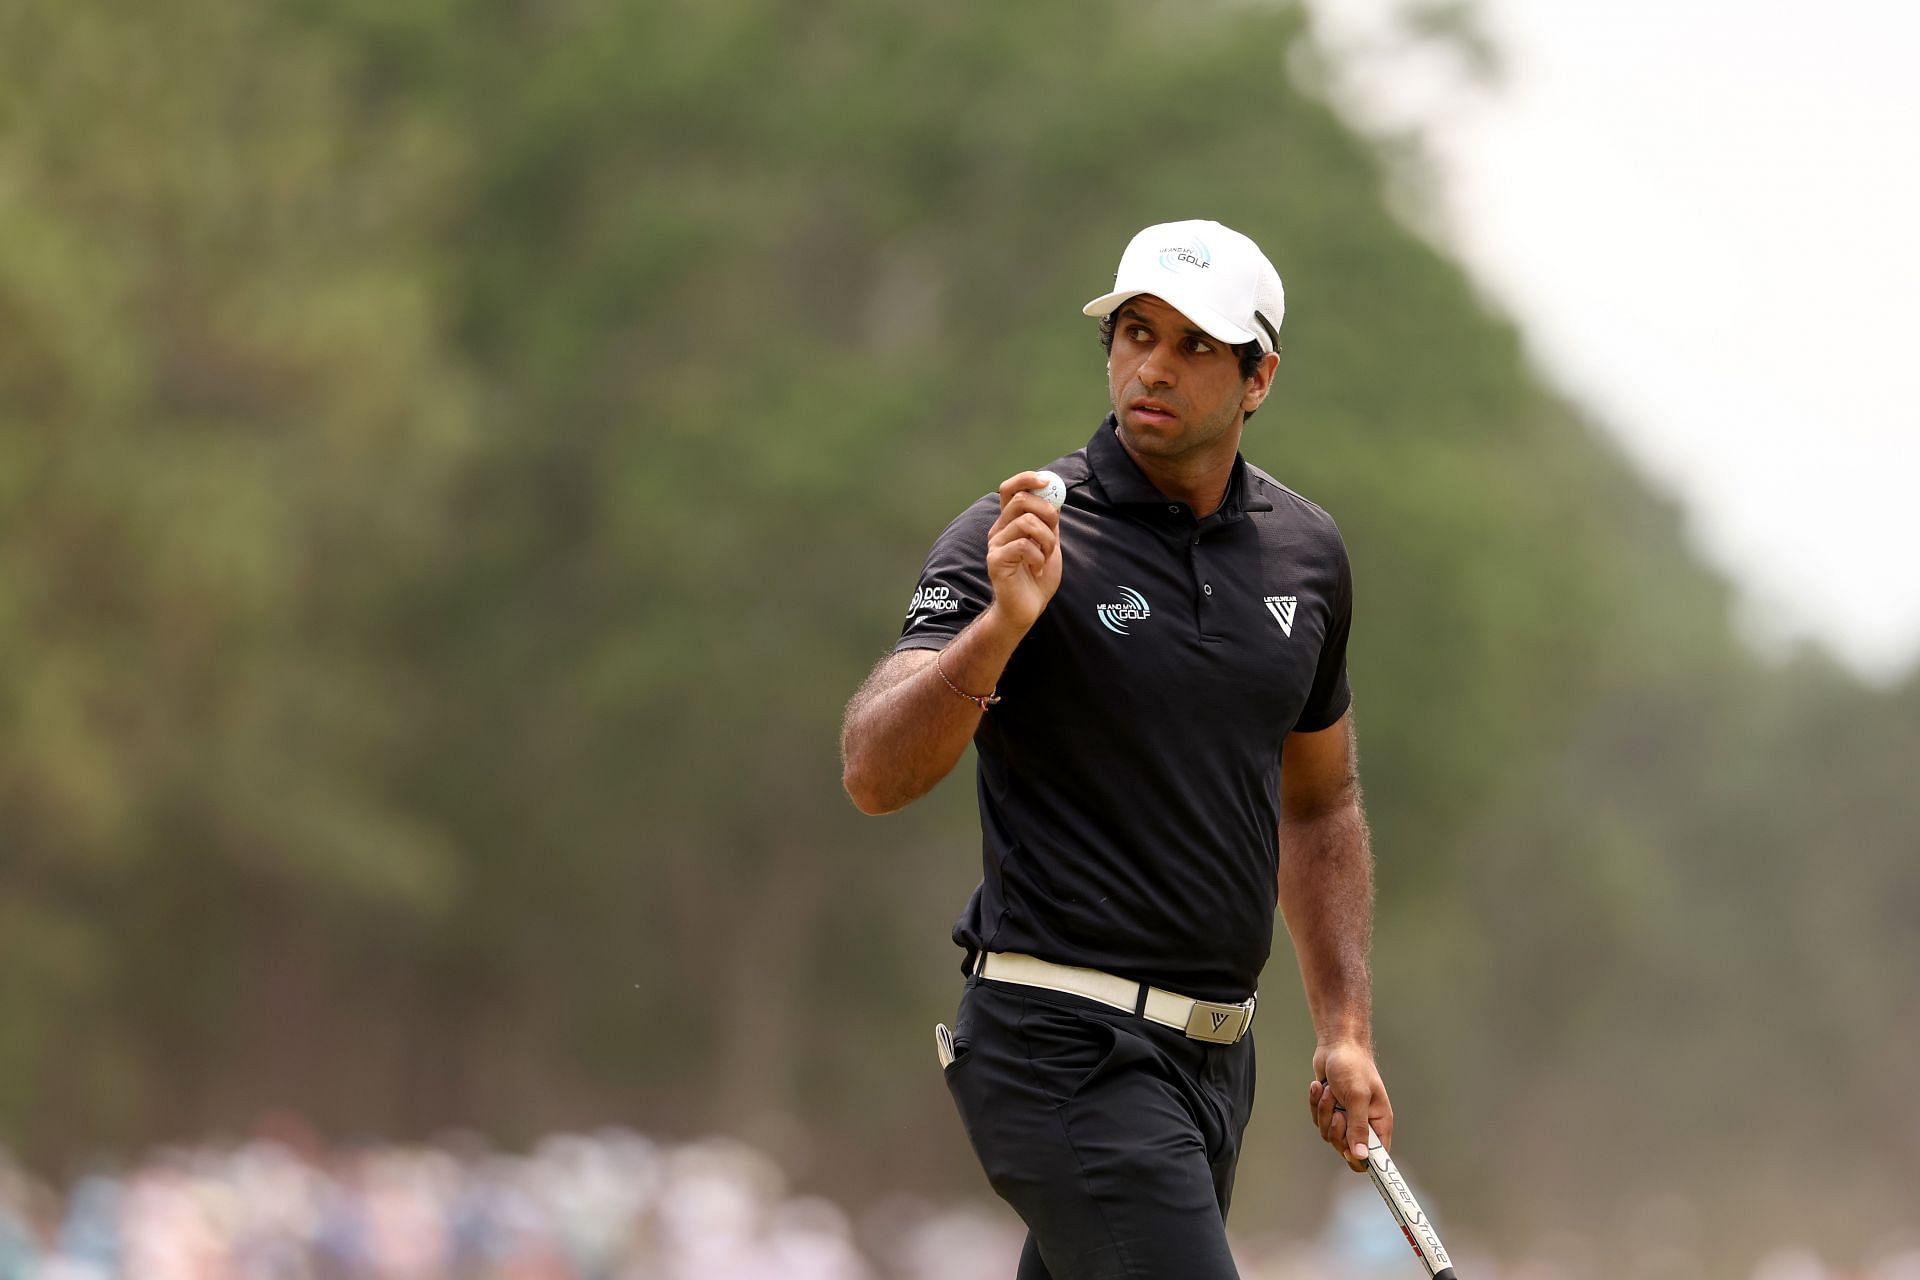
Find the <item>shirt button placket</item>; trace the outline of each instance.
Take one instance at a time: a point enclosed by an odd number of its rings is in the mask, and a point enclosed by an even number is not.
[[[1189,556],[1190,570],[1196,589],[1194,616],[1198,635],[1202,638],[1209,636],[1213,630],[1206,607],[1211,601],[1213,590],[1205,567],[1203,555],[1200,549],[1202,541],[1200,532],[1196,530],[1189,539]]]

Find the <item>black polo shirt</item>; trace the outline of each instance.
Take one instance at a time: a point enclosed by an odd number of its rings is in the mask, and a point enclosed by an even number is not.
[[[1237,457],[1222,506],[1204,519],[1160,493],[1125,453],[1110,415],[1086,447],[1048,465],[1069,487],[1061,518],[1063,573],[1059,591],[1015,651],[997,687],[1003,700],[984,715],[975,737],[985,873],[953,933],[962,947],[1028,953],[1054,962],[1095,968],[1203,998],[1241,1000],[1253,991],[1271,948],[1276,900],[1280,757],[1288,732],[1321,730],[1338,721],[1350,701],[1345,660],[1351,612],[1351,575],[1343,542],[1329,514]],[[985,565],[986,537],[1000,507],[991,493],[968,508],[939,537],[928,558],[895,650],[943,647],[992,601]]]

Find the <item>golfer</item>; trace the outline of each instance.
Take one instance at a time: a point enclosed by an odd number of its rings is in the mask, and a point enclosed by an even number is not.
[[[1062,510],[1033,492],[1043,479],[1021,471],[960,514],[933,545],[896,644],[849,703],[843,733],[844,785],[863,812],[890,813],[928,792],[975,743],[984,876],[953,930],[967,979],[953,1033],[938,1029],[945,1078],[990,1183],[1029,1226],[1018,1280],[1216,1280],[1237,1275],[1223,1228],[1256,1079],[1251,1029],[1278,903],[1294,945],[1317,1037],[1307,1101],[1319,1131],[1356,1170],[1365,1168],[1365,1121],[1389,1143],[1394,1118],[1372,1054],[1370,1006],[1371,854],[1361,802],[1345,659],[1353,606],[1350,565],[1333,519],[1240,456],[1243,427],[1272,389],[1284,300],[1280,276],[1253,240],[1213,221],[1181,221],[1143,229],[1122,254],[1113,289],[1083,308],[1100,319],[1112,410],[1084,447],[1047,465],[1068,487]]]

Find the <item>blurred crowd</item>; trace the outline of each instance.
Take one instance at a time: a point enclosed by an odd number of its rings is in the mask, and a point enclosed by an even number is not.
[[[554,1136],[525,1156],[496,1153],[477,1141],[455,1138],[431,1147],[370,1146],[336,1150],[272,1139],[156,1152],[131,1168],[82,1176],[62,1196],[12,1166],[0,1166],[0,1280],[567,1280],[773,1280],[862,1280],[878,1275],[857,1248],[847,1217],[822,1199],[787,1197],[772,1162],[745,1147],[719,1141],[669,1148],[623,1130],[584,1136]]]
[[[310,1140],[264,1137],[242,1143],[156,1151],[133,1166],[83,1175],[61,1192],[0,1156],[0,1280],[747,1280],[1009,1280],[1022,1236],[1011,1215],[989,1208],[936,1206],[907,1197],[887,1199],[856,1220],[824,1199],[790,1194],[778,1168],[762,1154],[730,1140],[666,1146],[625,1130],[550,1137],[527,1155],[499,1154],[476,1139],[455,1137],[434,1146],[330,1148]],[[1420,1273],[1364,1182],[1344,1188],[1319,1240],[1243,1240],[1242,1271],[1246,1280],[1385,1280]],[[1538,1259],[1508,1263],[1462,1255],[1455,1264],[1477,1280],[1575,1280],[1587,1274],[1696,1277],[1702,1270],[1684,1259],[1581,1258],[1593,1248],[1548,1245]],[[1920,1280],[1920,1249],[1890,1253],[1865,1271],[1833,1272],[1811,1255],[1787,1250],[1767,1256],[1751,1280]]]

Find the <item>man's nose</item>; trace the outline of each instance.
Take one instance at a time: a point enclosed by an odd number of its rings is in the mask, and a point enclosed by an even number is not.
[[[1149,351],[1139,367],[1137,376],[1147,387],[1172,386],[1174,381],[1174,365],[1166,344],[1157,342]]]

